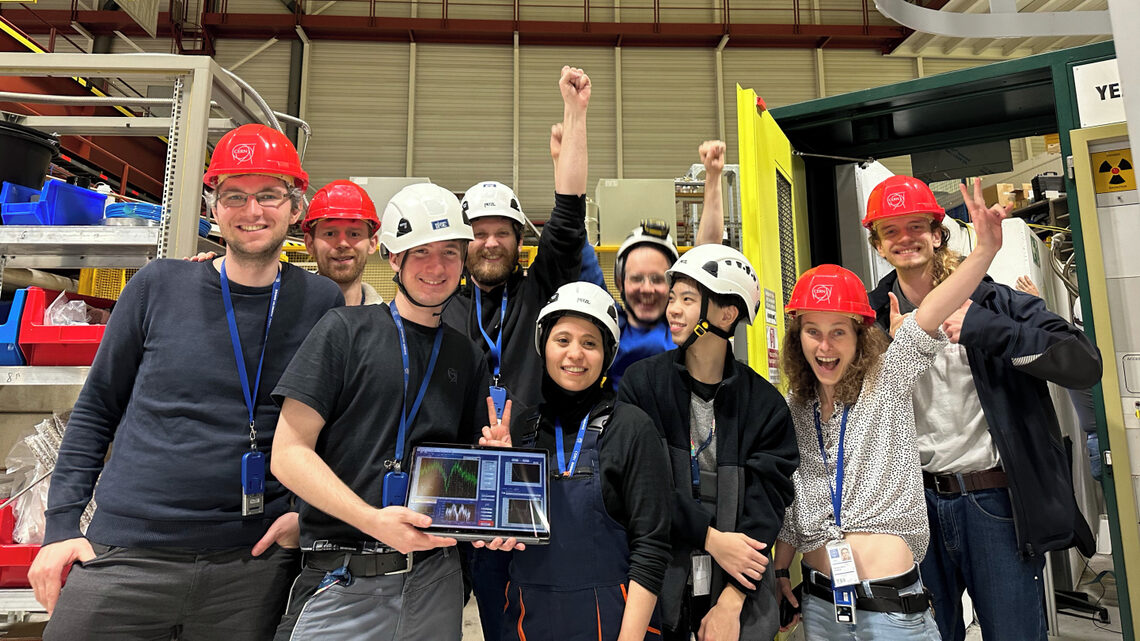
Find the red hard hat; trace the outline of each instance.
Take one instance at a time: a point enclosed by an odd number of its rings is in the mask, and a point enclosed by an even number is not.
[[[793,316],[801,312],[834,312],[861,316],[865,325],[873,324],[877,316],[869,303],[868,295],[861,280],[852,272],[835,264],[825,264],[810,269],[801,275],[794,287],[789,301],[785,306],[785,310]]]
[[[945,211],[937,202],[932,191],[924,182],[910,176],[896,175],[888,178],[877,185],[868,198],[866,217],[861,221],[864,227],[871,229],[874,223],[887,218],[919,214],[930,215],[935,222],[941,223],[945,215]]]
[[[281,131],[259,124],[246,124],[226,133],[217,144],[211,157],[209,167],[203,178],[206,187],[215,188],[227,176],[252,174],[276,176],[302,190],[308,189],[308,174],[302,169],[298,154],[291,141]]]
[[[302,225],[302,231],[309,234],[317,221],[323,219],[362,220],[367,222],[373,234],[380,226],[375,205],[365,190],[356,183],[348,180],[336,180],[321,188],[313,197]]]

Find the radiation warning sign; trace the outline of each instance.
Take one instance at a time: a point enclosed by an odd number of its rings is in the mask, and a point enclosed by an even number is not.
[[[1137,186],[1130,148],[1093,153],[1090,156],[1094,179],[1095,190],[1097,194],[1134,190]]]

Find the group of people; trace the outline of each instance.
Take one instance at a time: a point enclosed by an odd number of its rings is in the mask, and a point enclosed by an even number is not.
[[[791,292],[782,361],[790,388],[787,398],[732,353],[738,325],[753,323],[762,300],[757,273],[743,253],[722,244],[720,185],[726,149],[718,140],[700,145],[707,187],[697,246],[681,255],[662,222],[647,220],[618,249],[614,278],[622,306],[607,291],[584,228],[590,79],[582,70],[564,66],[558,82],[565,111],[550,133],[556,198],[527,272],[517,265],[526,218],[512,190],[497,182],[478,183],[459,198],[435,184],[406,186],[378,211],[361,187],[339,180],[319,190],[304,212],[308,177],[288,139],[274,129],[247,124],[222,137],[204,177],[207,205],[226,242],[226,255],[196,262],[158,259],[136,273],[122,292],[64,436],[49,496],[45,542],[29,574],[37,598],[51,614],[44,639],[459,639],[466,590],[474,593],[487,640],[767,639],[802,616],[809,639],[963,639],[960,594],[971,591],[986,639],[1045,639],[1041,573],[1044,553],[1076,544],[1088,552],[1092,538],[1075,505],[1045,380],[1085,388],[1099,380],[1101,359],[1084,335],[1032,298],[991,282],[984,273],[1001,245],[1002,210],[963,188],[979,243],[964,261],[946,250],[942,214],[925,184],[902,176],[877,187],[865,219],[872,245],[897,269],[869,296],[856,275],[832,264],[809,269]],[[425,442],[537,448],[549,455],[549,545],[499,538],[469,545],[425,531],[433,519],[404,505],[411,450]],[[387,305],[360,279],[364,264],[379,247],[395,274],[396,296]],[[317,275],[278,260],[290,224],[300,221]],[[803,555],[803,592],[792,590],[788,570],[797,550]],[[94,495],[99,506],[85,533],[79,518]]]

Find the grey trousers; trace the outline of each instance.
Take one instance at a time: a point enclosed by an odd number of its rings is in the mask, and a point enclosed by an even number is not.
[[[264,641],[271,639],[287,601],[287,590],[299,567],[299,552],[274,546],[258,557],[250,557],[249,548],[197,551],[144,548],[111,548],[93,544],[98,555],[90,561],[73,565],[43,638],[47,641],[168,641],[175,638],[184,641]]]
[[[288,608],[275,637],[276,641],[404,641],[460,641],[462,625],[463,590],[458,551],[454,548],[446,548],[413,567],[410,573],[371,577],[354,577],[349,584],[338,583],[317,591],[326,572],[311,568],[303,568],[291,591]]]

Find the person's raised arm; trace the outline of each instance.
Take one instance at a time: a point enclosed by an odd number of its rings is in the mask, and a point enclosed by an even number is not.
[[[702,143],[699,148],[699,156],[705,167],[705,180],[702,212],[695,241],[696,245],[721,243],[723,239],[723,217],[722,178],[726,155],[726,144],[718,139]]]
[[[564,104],[560,153],[555,160],[555,193],[569,195],[584,195],[586,191],[588,161],[587,148],[586,114],[591,92],[590,79],[581,69],[563,66],[559,86]]]
[[[968,301],[970,296],[981,282],[1002,244],[1002,221],[1006,216],[1009,208],[996,205],[987,208],[981,189],[979,179],[975,179],[972,196],[963,183],[960,188],[972,221],[977,238],[977,246],[949,277],[927,295],[915,314],[915,319],[920,327],[930,335],[936,336],[943,322]]]

